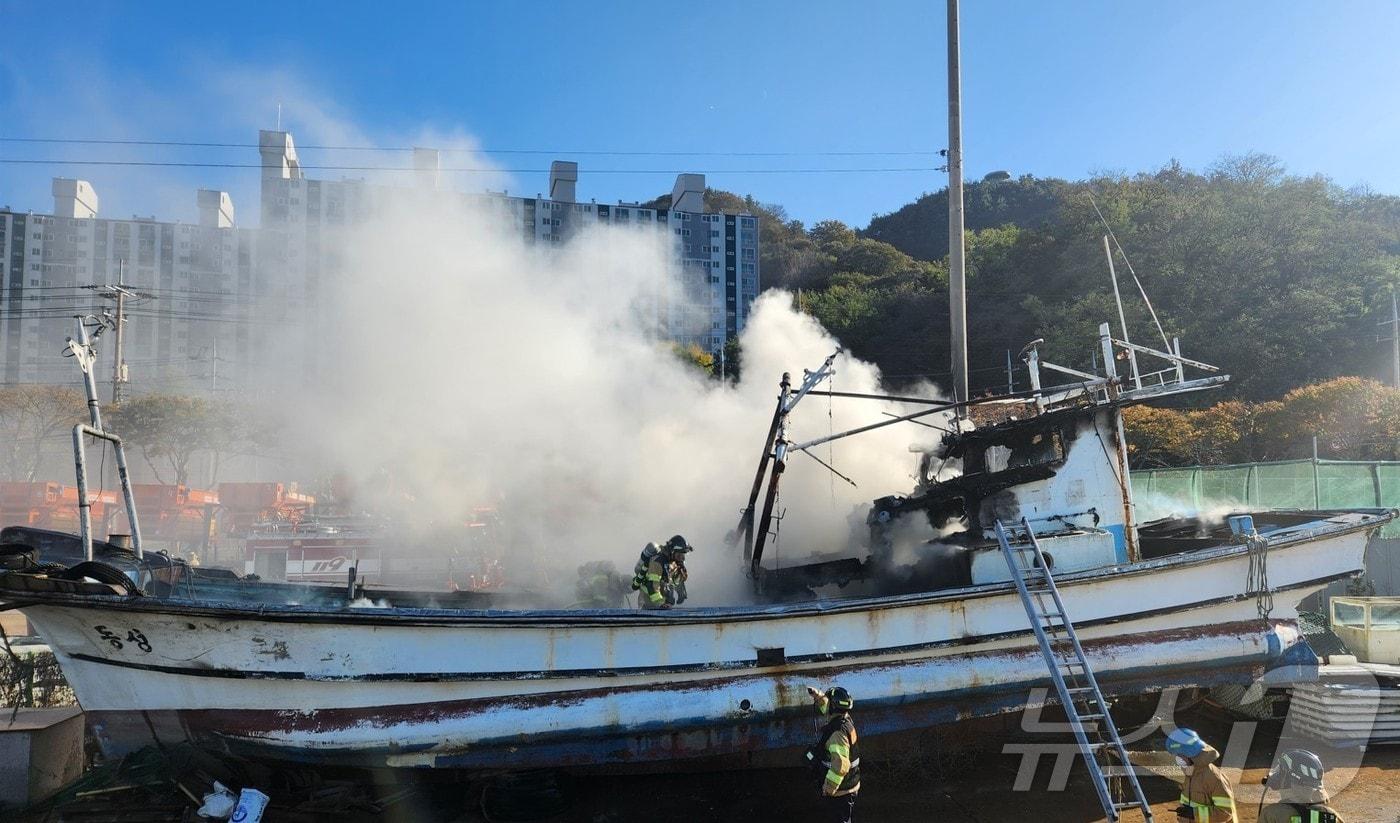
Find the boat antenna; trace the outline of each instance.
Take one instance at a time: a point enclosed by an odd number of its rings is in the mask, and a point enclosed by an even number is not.
[[[965,402],[969,400],[967,348],[963,172],[961,113],[961,86],[959,30],[959,0],[947,0],[948,122],[947,170],[948,176],[950,332],[954,402]],[[959,419],[967,417],[967,407],[961,406],[955,411]]]
[[[1143,285],[1111,226],[1102,213],[1091,191],[1085,190],[1095,212],[1113,244],[1127,267],[1157,329],[1168,351],[1172,351],[1172,344],[1168,339]]]
[[[1104,235],[1103,240],[1114,296],[1123,336],[1123,341],[1127,346],[1127,354],[1129,362],[1131,375],[1136,388],[1141,389],[1142,384],[1135,351],[1131,346],[1131,342],[1117,280],[1112,253],[1110,249],[1108,235]]]

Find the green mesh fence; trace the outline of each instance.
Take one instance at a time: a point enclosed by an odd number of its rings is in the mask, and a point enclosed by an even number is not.
[[[1386,462],[1318,461],[1301,460],[1269,463],[1145,470],[1132,472],[1133,488],[1140,522],[1161,517],[1223,508],[1304,509],[1332,509],[1389,507],[1400,508],[1400,463]],[[1400,537],[1400,523],[1392,523],[1381,532],[1383,537]]]
[[[1288,508],[1309,509],[1318,507],[1317,490],[1314,481],[1314,467],[1311,461],[1288,461],[1290,462],[1256,464],[1257,482],[1257,493],[1250,503],[1269,508]],[[1368,495],[1364,501],[1354,502],[1351,506],[1362,507],[1375,505],[1373,496]]]

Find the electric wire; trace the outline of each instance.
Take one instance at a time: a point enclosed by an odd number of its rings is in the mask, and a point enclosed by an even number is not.
[[[939,156],[940,152],[931,150],[801,151],[667,151],[645,150],[586,150],[448,147],[434,150],[443,153],[527,155],[632,156],[659,157],[794,157]],[[162,139],[14,137],[0,137],[0,142],[20,144],[148,146],[199,148],[221,148],[258,149],[263,147],[258,143],[168,140]],[[307,144],[297,148],[304,150],[396,152],[412,152],[426,147],[354,145],[323,145]]]
[[[673,175],[686,173],[715,175],[732,174],[776,175],[783,174],[864,174],[887,173],[925,173],[939,171],[934,167],[891,167],[835,168],[778,168],[720,169],[631,169],[609,168],[604,169],[580,168],[577,173],[592,175],[614,174],[631,175]],[[227,163],[127,160],[75,160],[48,158],[33,159],[0,158],[0,164],[19,165],[56,165],[230,169],[280,169],[282,166],[257,163]],[[300,170],[331,171],[381,171],[418,173],[423,170],[410,166],[317,164],[310,165],[299,165]],[[439,167],[438,172],[501,174],[549,174],[552,170],[545,168],[500,168],[481,166]]]

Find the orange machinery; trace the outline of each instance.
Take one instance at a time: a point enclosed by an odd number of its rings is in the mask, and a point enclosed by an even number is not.
[[[211,490],[194,489],[183,485],[151,484],[133,484],[133,492],[144,538],[150,540],[189,542],[201,542],[208,538],[215,507],[220,503],[219,493]],[[124,508],[120,507],[112,520],[111,530],[116,533],[130,533]]]
[[[225,515],[222,521],[223,531],[230,535],[245,535],[256,524],[273,522],[300,523],[316,503],[315,496],[298,492],[296,483],[266,482],[224,482],[219,484],[218,497]]]
[[[23,482],[19,481],[0,482],[0,526],[18,525],[74,532],[78,531],[78,491],[76,487],[52,481]],[[114,490],[97,490],[89,488],[89,498],[92,503],[92,523],[97,534],[105,533],[102,524],[123,508],[119,492]]]

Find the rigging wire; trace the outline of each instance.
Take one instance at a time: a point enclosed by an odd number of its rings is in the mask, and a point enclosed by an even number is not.
[[[1111,226],[1103,215],[1091,191],[1086,189],[1085,193],[1088,197],[1094,210],[1128,269],[1150,314],[1153,321],[1162,338],[1164,346],[1168,352],[1173,353],[1171,344],[1168,339],[1146,292],[1129,259],[1118,240]]]

